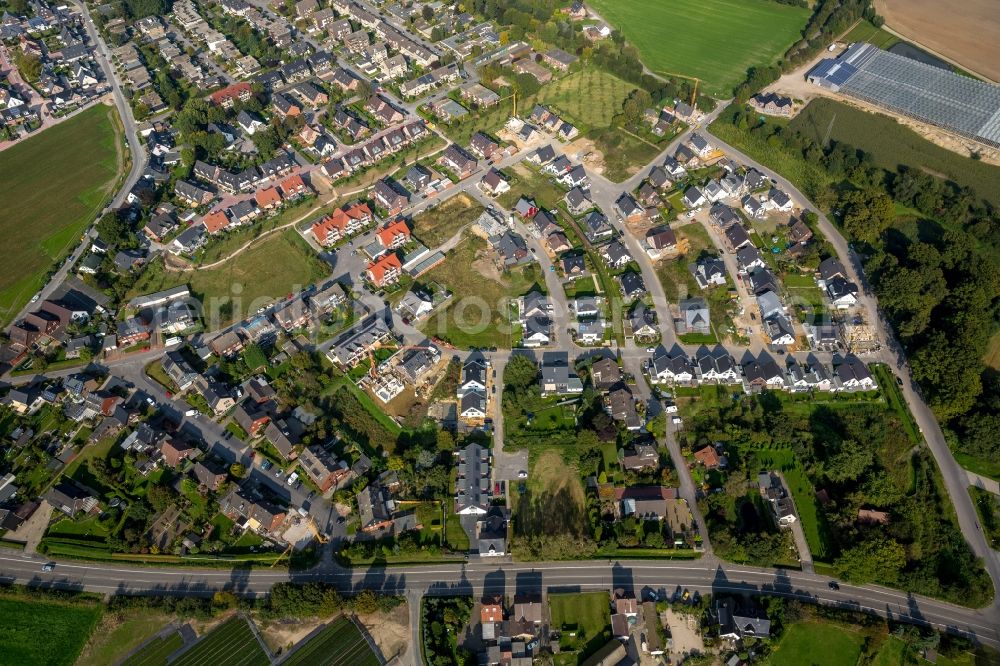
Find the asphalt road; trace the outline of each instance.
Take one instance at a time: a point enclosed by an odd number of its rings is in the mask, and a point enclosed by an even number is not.
[[[150,593],[208,595],[220,588],[252,596],[266,593],[273,584],[291,580],[299,582],[322,581],[337,585],[344,593],[365,589],[394,593],[443,595],[447,594],[534,593],[543,591],[609,590],[619,586],[631,586],[644,597],[650,592],[674,594],[679,588],[701,593],[741,593],[774,595],[876,613],[971,637],[993,647],[1000,647],[1000,619],[996,605],[980,611],[875,586],[858,587],[842,584],[839,590],[829,589],[827,577],[790,571],[734,565],[706,557],[699,561],[624,561],[556,562],[520,564],[475,559],[461,565],[431,565],[418,567],[364,568],[347,571],[335,567],[328,561],[308,572],[292,573],[267,569],[248,571],[164,568],[137,568],[103,564],[59,563],[52,572],[41,572],[42,558],[0,553],[0,580],[63,589],[80,589],[102,593]]]

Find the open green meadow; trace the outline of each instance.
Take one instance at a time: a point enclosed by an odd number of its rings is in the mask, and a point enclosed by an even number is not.
[[[544,280],[536,263],[513,267],[507,272],[500,274],[494,265],[484,240],[467,232],[457,246],[448,252],[446,260],[423,276],[422,280],[439,283],[453,294],[420,329],[426,335],[441,338],[460,348],[481,347],[511,348],[512,331],[508,323],[511,313],[510,302],[534,289],[544,289]],[[474,274],[478,279],[468,279]]]
[[[626,97],[637,87],[607,72],[590,66],[544,86],[537,95],[538,103],[543,104],[575,123],[580,131],[596,128],[605,128],[610,126],[613,116],[621,111]]]
[[[380,662],[369,646],[367,641],[355,624],[345,618],[341,618],[327,626],[292,653],[283,663],[288,666],[378,666]]]
[[[774,665],[789,664],[810,664],[814,666],[853,666],[858,663],[865,641],[864,635],[837,624],[810,622],[793,624],[787,628],[776,649],[770,656],[769,663]]]
[[[329,266],[323,262],[293,228],[269,237],[219,266],[212,268],[200,268],[183,272],[172,272],[164,269],[162,262],[153,262],[134,284],[128,297],[188,284],[193,294],[202,300],[207,318],[215,311],[220,313],[218,322],[206,321],[207,326],[222,326],[242,318],[263,305],[282,298],[328,276],[330,272]],[[234,297],[238,304],[232,305]]]
[[[810,14],[810,10],[765,0],[594,0],[592,6],[638,48],[643,63],[650,69],[659,73],[675,73],[701,78],[705,92],[717,96],[728,96],[733,88],[742,80],[749,66],[773,64],[798,38]]]
[[[413,218],[414,233],[428,248],[436,248],[448,240],[464,227],[474,222],[481,215],[485,208],[466,195],[462,194],[451,198],[432,209],[425,210]]]
[[[227,621],[210,632],[196,644],[171,663],[175,666],[266,666],[271,662],[247,621],[243,617],[237,616]]]
[[[0,154],[0,228],[5,239],[3,272],[0,276],[0,323],[6,324],[44,283],[46,275],[52,264],[72,248],[84,230],[101,210],[118,173],[118,121],[112,109],[102,104],[97,104],[77,115],[7,149]]]
[[[2,597],[0,601],[0,617],[3,621],[0,625],[0,661],[21,666],[74,664],[88,638],[102,616],[103,608],[96,603],[67,603]]]
[[[934,144],[887,116],[866,112],[828,98],[816,98],[810,102],[802,112],[791,121],[790,127],[819,142],[828,135],[832,140],[844,142],[872,154],[876,164],[885,169],[894,170],[901,165],[908,165],[951,180],[960,185],[971,187],[979,197],[986,199],[995,205],[1000,205],[1000,167],[968,158]]]

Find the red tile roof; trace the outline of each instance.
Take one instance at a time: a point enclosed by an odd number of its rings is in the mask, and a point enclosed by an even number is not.
[[[401,235],[408,239],[410,238],[411,232],[404,219],[400,218],[378,231],[377,234],[381,243],[385,247],[391,247],[395,239]]]
[[[229,225],[229,220],[224,211],[219,210],[210,213],[203,217],[203,222],[209,234],[213,234],[225,228]]]
[[[485,623],[498,622],[503,622],[503,610],[501,606],[497,604],[484,604],[481,608],[481,622]]]
[[[239,82],[215,92],[209,98],[216,104],[221,104],[228,100],[234,100],[252,94],[252,88],[250,83],[246,82]]]
[[[280,183],[280,188],[282,192],[286,197],[301,193],[306,190],[306,185],[300,175],[296,174],[289,177]]]
[[[317,222],[313,224],[312,229],[314,236],[318,239],[325,239],[331,229],[337,229],[342,235],[351,220],[368,220],[372,218],[372,213],[367,204],[355,204],[348,208],[340,208],[335,210],[329,215]]]
[[[266,208],[275,205],[280,204],[282,200],[277,188],[270,187],[262,190],[258,190],[255,194],[255,200],[259,208]]]
[[[385,274],[393,267],[399,272],[402,268],[401,262],[395,254],[389,254],[382,257],[368,266],[368,271],[373,281],[376,285],[381,286],[385,278]]]
[[[694,453],[694,457],[697,461],[702,463],[707,468],[711,468],[718,467],[721,462],[720,457],[713,446],[707,446],[702,449]]]

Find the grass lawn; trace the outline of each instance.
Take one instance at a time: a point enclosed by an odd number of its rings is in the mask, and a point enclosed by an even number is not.
[[[881,28],[877,27],[868,21],[862,20],[843,37],[841,41],[848,43],[859,41],[868,42],[882,49],[887,49],[902,40]]]
[[[537,96],[537,102],[545,105],[571,121],[580,129],[606,128],[610,126],[613,116],[621,111],[623,102],[636,86],[623,80],[608,72],[591,67],[586,68],[544,86]]]
[[[995,370],[1000,370],[1000,332],[993,335],[990,339],[984,359],[985,364]]]
[[[340,618],[324,627],[321,631],[295,650],[290,657],[282,663],[288,666],[379,666],[380,662],[369,646],[367,641],[356,625],[346,618]]]
[[[502,128],[512,115],[513,109],[513,99],[508,97],[494,106],[476,111],[472,111],[459,122],[448,125],[441,125],[440,128],[450,140],[462,146],[467,146],[473,134],[479,131],[494,135]],[[529,113],[534,103],[535,97],[522,98],[518,97],[518,113],[525,116]],[[482,82],[489,87],[496,88],[491,82]],[[497,91],[502,95],[507,95],[508,91]]]
[[[831,99],[815,98],[788,126],[818,141],[823,141],[826,136],[871,153],[876,165],[893,171],[901,164],[933,173],[975,190],[977,196],[988,200],[995,206],[1000,204],[1000,189],[995,184],[1000,181],[1000,167],[972,159],[938,146],[921,137],[915,132],[885,115],[869,113]]]
[[[164,639],[151,640],[170,620],[170,616],[156,611],[131,608],[117,625],[107,630],[102,626],[97,630],[78,661],[77,666],[100,666],[104,664],[116,663],[146,641],[151,641],[140,652],[124,662],[130,666],[141,664],[165,664],[168,655],[181,647],[182,641],[178,633],[174,632]]]
[[[627,132],[621,128],[596,128],[585,135],[592,140],[603,156],[604,170],[602,175],[613,182],[621,182],[636,174],[662,151],[664,146],[650,143]]]
[[[267,666],[270,662],[260,643],[244,618],[237,616],[227,621],[211,631],[196,644],[171,663],[175,666],[221,666],[225,665],[256,666]]]
[[[468,535],[462,527],[459,516],[456,514],[449,512],[446,520],[445,531],[445,541],[452,550],[457,551],[467,551],[471,548]]]
[[[554,663],[558,665],[575,665],[604,645],[611,638],[610,625],[610,611],[607,591],[596,592],[561,594],[549,594],[549,601],[552,627],[562,632],[560,640],[560,649],[570,653],[555,655]]]
[[[535,412],[531,425],[535,429],[548,429],[557,430],[569,428],[570,429],[575,428],[576,425],[573,407],[569,405],[551,405]]]
[[[96,104],[76,116],[50,128],[0,153],[0,227],[6,240],[4,250],[4,270],[0,278],[0,322],[5,326],[44,283],[46,274],[52,264],[76,244],[82,232],[99,213],[120,169],[118,163],[118,121],[113,110],[103,104]]]
[[[420,329],[425,334],[445,340],[459,348],[486,347],[511,348],[513,328],[508,325],[511,300],[527,293],[534,288],[544,289],[544,279],[536,262],[516,267],[502,274],[496,270],[484,239],[467,233],[464,239],[448,253],[447,260],[424,275],[424,280],[438,282],[453,295]],[[470,275],[475,275],[477,279],[470,279]]]
[[[958,463],[963,467],[973,472],[993,479],[1000,480],[1000,461],[987,460],[974,457],[959,451],[953,451],[953,455]]]
[[[419,214],[413,218],[414,234],[429,248],[435,248],[449,239],[461,229],[476,220],[485,209],[465,194],[461,194],[450,199],[436,207]]]
[[[771,655],[768,663],[776,665],[787,664],[810,664],[814,666],[853,666],[858,662],[865,640],[862,634],[839,625],[825,623],[807,622],[793,625],[787,628],[777,648]]]
[[[969,491],[983,527],[987,543],[994,549],[1000,548],[1000,498],[986,490],[969,486]]]
[[[816,503],[814,486],[798,465],[783,470],[783,474],[791,492],[812,557],[822,561],[827,557],[826,546],[821,523],[821,517]]]
[[[526,483],[526,492],[514,501],[515,527],[520,534],[542,534],[566,532],[583,533],[586,529],[584,509],[585,505],[584,491],[576,464],[567,464],[559,450],[549,449],[541,452],[531,461],[529,478]]]
[[[799,307],[805,315],[807,321],[823,316],[826,310],[826,305],[823,293],[810,275],[805,275],[797,273],[785,273],[781,279],[787,292],[791,305]]]
[[[896,382],[896,377],[884,364],[871,364],[871,370],[888,405],[899,417],[906,432],[915,444],[921,443],[923,438],[915,421]]]
[[[724,97],[742,80],[749,66],[771,64],[799,38],[811,10],[764,0],[662,0],[658,2],[643,0],[595,0],[592,5],[602,17],[621,30],[627,40],[637,47],[644,64],[649,68],[660,73],[677,73],[702,78],[705,93]]]
[[[211,331],[241,319],[263,306],[299,290],[331,274],[329,266],[323,262],[292,227],[281,233],[273,235],[220,266],[209,269],[202,268],[178,273],[166,271],[160,261],[152,263],[132,287],[127,298],[187,284],[195,296],[201,300],[205,309],[206,325]]]
[[[3,597],[0,601],[0,617],[4,618],[0,626],[0,643],[3,647],[1,660],[5,663],[16,664],[20,666],[73,664],[101,617],[104,609],[97,603],[70,603]]]
[[[566,193],[544,174],[522,162],[509,169],[512,176],[511,187],[510,191],[500,196],[497,201],[503,207],[507,209],[513,209],[519,199],[523,196],[534,200],[539,206],[550,210],[556,208]]]

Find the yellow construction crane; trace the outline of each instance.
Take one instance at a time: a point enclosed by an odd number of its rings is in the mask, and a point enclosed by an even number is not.
[[[517,117],[517,94],[516,89],[512,88],[513,91],[512,94],[502,98],[498,101],[501,102],[513,98],[513,111],[512,116]]]
[[[311,516],[306,523],[306,526],[320,544],[328,544],[329,538],[320,532],[316,526],[314,520]],[[294,547],[294,544],[289,544],[287,548],[278,556],[270,566],[272,568],[288,556]]]
[[[694,109],[697,95],[698,87],[701,81],[698,77],[678,73],[663,71],[658,71],[658,73],[670,76],[691,80],[695,83],[691,97],[690,106]]]
[[[314,520],[310,517],[307,523],[307,526],[313,534],[317,541],[322,544],[326,544],[329,540],[327,536],[319,532],[319,531],[315,524]]]

